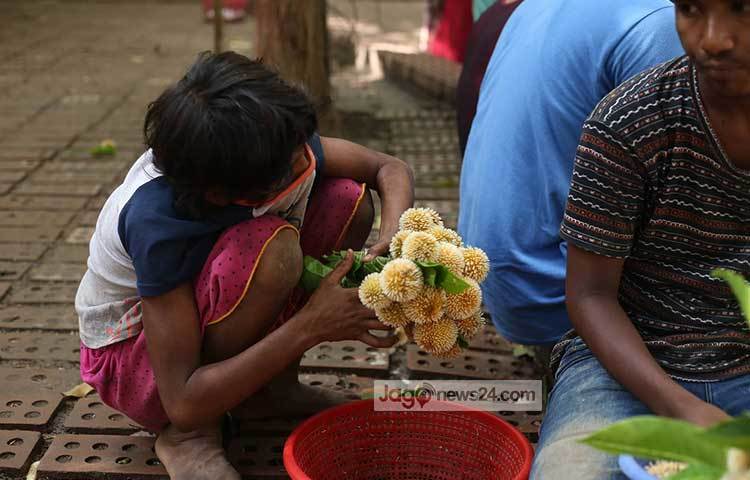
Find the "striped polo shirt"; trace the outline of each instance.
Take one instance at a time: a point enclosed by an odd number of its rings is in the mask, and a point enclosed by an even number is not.
[[[657,361],[673,378],[690,381],[714,381],[750,372],[750,334],[735,299],[725,283],[710,277],[710,271],[721,266],[750,276],[750,172],[736,167],[726,155],[712,129],[701,100],[694,67],[686,56],[641,73],[621,85],[600,103],[585,124],[576,157],[569,196],[561,228],[561,237],[580,248],[605,256],[625,259],[618,299]]]

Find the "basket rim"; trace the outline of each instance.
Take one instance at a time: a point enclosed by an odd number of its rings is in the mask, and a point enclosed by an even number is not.
[[[293,453],[298,440],[305,435],[318,424],[323,422],[328,418],[351,412],[361,411],[369,406],[374,407],[374,399],[365,399],[349,402],[345,404],[330,408],[318,413],[304,421],[294,429],[285,442],[283,450],[283,462],[288,475],[295,480],[317,480],[308,476],[297,463]],[[451,408],[475,418],[486,420],[490,423],[500,423],[504,425],[509,435],[520,447],[525,459],[521,469],[513,480],[524,480],[528,479],[534,454],[533,448],[527,438],[514,426],[498,416],[486,412],[450,402],[433,400],[434,403],[450,404]]]

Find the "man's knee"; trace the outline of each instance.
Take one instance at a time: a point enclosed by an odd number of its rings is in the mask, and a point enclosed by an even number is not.
[[[579,434],[558,439],[547,444],[537,452],[531,474],[531,480],[565,479],[586,480],[604,480],[617,477],[620,473],[616,457],[602,452],[579,442],[589,434]]]

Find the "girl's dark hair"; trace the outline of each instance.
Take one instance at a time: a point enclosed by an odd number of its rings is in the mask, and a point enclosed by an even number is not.
[[[148,108],[144,124],[145,143],[152,149],[155,165],[176,190],[176,207],[198,217],[205,214],[210,207],[204,198],[206,191],[214,190],[232,199],[243,198],[259,200],[283,187],[290,179],[293,153],[318,129],[315,108],[302,90],[288,84],[263,64],[233,52],[215,54],[203,52],[180,81],[163,92]]]

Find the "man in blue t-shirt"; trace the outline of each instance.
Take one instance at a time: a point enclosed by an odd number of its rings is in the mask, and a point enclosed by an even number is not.
[[[515,11],[506,25],[495,49],[482,84],[476,116],[472,124],[462,169],[459,229],[466,242],[484,249],[490,257],[492,271],[483,286],[485,302],[498,329],[509,341],[529,345],[553,345],[570,327],[564,301],[565,284],[566,244],[560,239],[559,229],[568,193],[575,154],[584,121],[602,98],[626,79],[648,68],[683,54],[674,21],[674,8],[670,0],[526,0]]]

